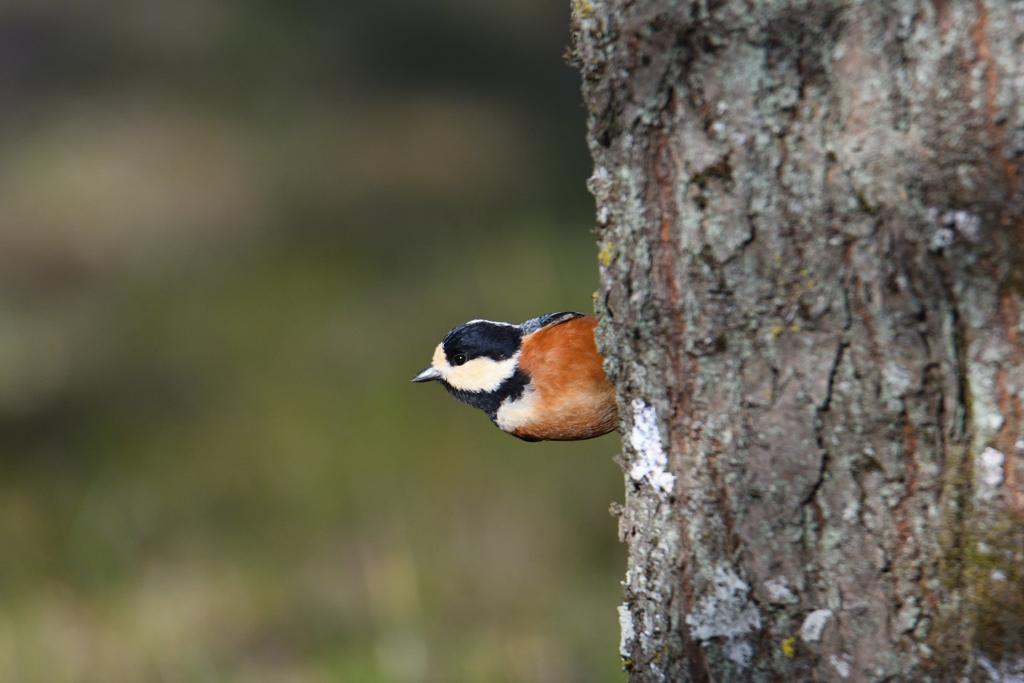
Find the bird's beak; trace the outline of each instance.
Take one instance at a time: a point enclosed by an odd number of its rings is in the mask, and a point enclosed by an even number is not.
[[[412,382],[423,382],[435,380],[439,380],[441,376],[440,372],[436,370],[432,365],[419,373],[412,379]]]

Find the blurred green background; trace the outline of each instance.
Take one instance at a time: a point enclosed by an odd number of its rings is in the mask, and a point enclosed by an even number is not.
[[[439,386],[410,384],[448,328],[473,317],[515,321],[557,310],[589,311],[597,273],[578,75],[561,60],[568,37],[569,0],[349,0],[5,0],[0,5],[0,681],[7,683],[232,681],[621,681],[616,613],[625,558],[607,507],[622,494],[617,435],[583,443],[526,444],[501,433],[479,412],[450,400]]]

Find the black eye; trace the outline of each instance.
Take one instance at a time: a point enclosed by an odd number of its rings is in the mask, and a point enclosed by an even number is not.
[[[452,365],[456,366],[460,366],[466,363],[467,359],[465,354],[460,353],[453,356],[452,361]]]

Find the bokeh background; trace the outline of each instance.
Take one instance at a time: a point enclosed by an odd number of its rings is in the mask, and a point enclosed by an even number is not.
[[[479,412],[457,404],[437,386],[410,384],[448,328],[475,316],[514,322],[557,309],[590,311],[597,270],[578,74],[565,65],[569,0],[4,0],[0,5],[0,682],[389,681],[621,681],[616,612],[625,560],[608,507],[621,493],[617,435],[578,444],[526,444],[500,433]]]

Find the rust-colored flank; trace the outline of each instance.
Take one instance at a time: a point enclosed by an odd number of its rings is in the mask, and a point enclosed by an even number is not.
[[[597,352],[594,338],[595,318],[587,316],[543,328],[523,338],[519,368],[530,376],[537,395],[523,398],[545,407],[546,419],[518,427],[512,433],[521,438],[535,440],[576,440],[600,436],[615,430],[617,422],[617,413],[614,387],[608,381],[602,367],[603,358]]]

